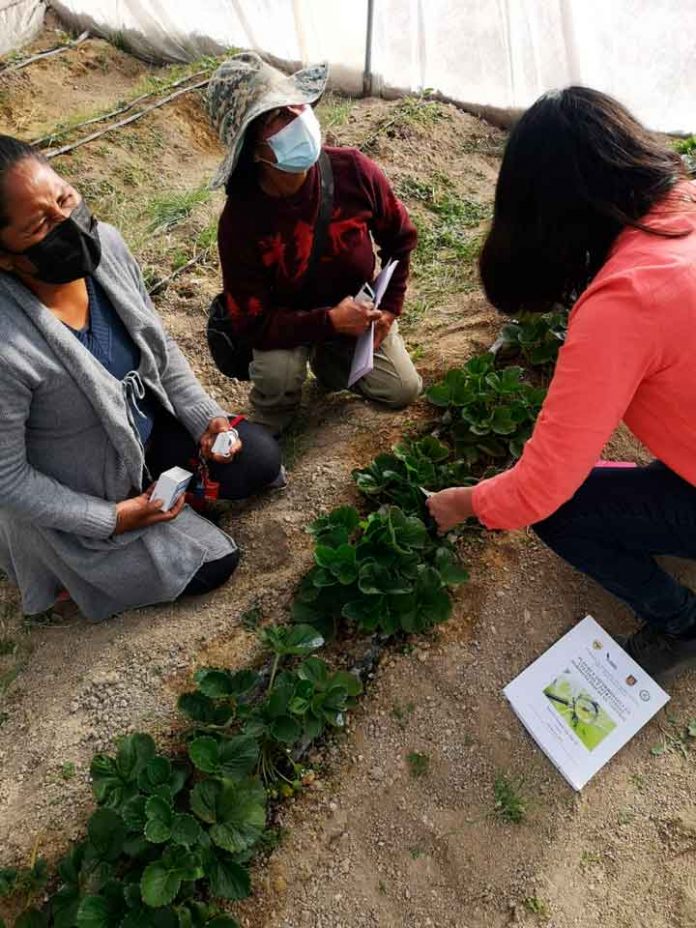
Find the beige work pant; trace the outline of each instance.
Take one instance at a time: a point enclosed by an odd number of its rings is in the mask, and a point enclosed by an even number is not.
[[[278,435],[288,426],[299,407],[308,363],[323,388],[332,391],[346,389],[354,348],[354,342],[332,341],[320,345],[263,351],[253,350],[253,361],[250,365],[252,420],[265,426]],[[354,385],[351,389],[365,397],[393,408],[403,408],[416,400],[422,390],[422,381],[409,356],[402,338],[398,332],[398,324],[394,322],[387,336],[374,356],[374,369]]]

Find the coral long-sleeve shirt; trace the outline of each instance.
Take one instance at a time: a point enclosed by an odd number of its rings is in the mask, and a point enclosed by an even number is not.
[[[325,251],[315,265],[308,280],[306,274],[320,202],[319,172],[316,164],[308,173],[307,179],[297,193],[285,198],[268,196],[256,182],[237,183],[230,191],[219,223],[218,240],[226,304],[236,335],[249,337],[254,347],[265,350],[317,343],[336,336],[327,311],[348,296],[355,296],[364,283],[372,281],[375,272],[374,239],[383,264],[388,258],[400,261],[379,308],[398,316],[402,309],[409,270],[409,258],[417,239],[416,229],[381,169],[357,149],[326,147],[334,178],[334,195]]]
[[[665,238],[628,227],[619,235],[604,265],[571,311],[566,343],[561,349],[552,382],[533,433],[518,463],[505,473],[479,483],[472,494],[475,514],[488,529],[516,529],[540,521],[555,512],[583,483],[621,419],[652,454],[689,483],[696,485],[696,185],[684,182],[645,217],[644,223],[656,228],[691,230],[684,238]]]

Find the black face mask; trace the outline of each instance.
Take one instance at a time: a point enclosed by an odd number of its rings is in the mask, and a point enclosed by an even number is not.
[[[101,258],[101,246],[97,226],[97,221],[82,200],[68,218],[60,223],[41,241],[25,250],[22,254],[31,260],[36,269],[36,276],[44,282],[58,284],[68,283],[91,274],[97,268]]]

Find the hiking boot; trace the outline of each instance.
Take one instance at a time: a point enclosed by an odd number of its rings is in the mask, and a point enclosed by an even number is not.
[[[696,637],[683,637],[662,633],[647,624],[631,636],[617,636],[616,641],[652,678],[661,683],[669,681],[679,673],[691,667],[696,667]]]

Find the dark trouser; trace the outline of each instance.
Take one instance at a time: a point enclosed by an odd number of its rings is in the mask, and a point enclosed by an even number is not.
[[[638,616],[662,632],[680,634],[691,626],[696,629],[696,596],[660,567],[655,560],[655,555],[669,555],[696,559],[696,489],[658,461],[646,467],[634,468],[595,468],[571,500],[550,517],[532,527],[539,537],[560,556],[629,605]]]
[[[243,421],[236,426],[243,447],[228,464],[209,463],[210,479],[220,483],[219,498],[226,500],[242,500],[264,489],[278,477],[281,466],[281,453],[278,445],[269,432],[261,426]],[[180,422],[161,408],[157,413],[152,433],[146,446],[146,462],[154,481],[163,471],[175,466],[194,469],[199,456],[196,443]],[[220,559],[203,564],[181,595],[202,595],[225,583],[234,571],[239,561],[239,553],[235,551]]]

